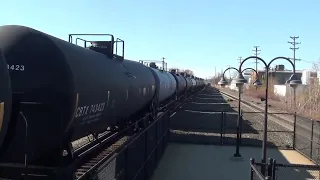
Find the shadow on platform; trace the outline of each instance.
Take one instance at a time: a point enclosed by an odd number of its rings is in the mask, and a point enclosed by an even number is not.
[[[222,98],[222,95],[212,89],[208,89],[195,96],[195,97],[181,107],[170,119],[170,129],[175,130],[189,131],[194,132],[226,134],[236,134],[237,128],[238,112],[234,110],[226,100]],[[242,133],[251,133],[255,134],[259,133],[244,121],[242,124]],[[213,96],[213,98],[220,98],[218,103],[216,99],[204,99],[203,102],[204,104],[199,103],[198,98],[203,96]],[[222,102],[224,104],[218,104]],[[224,111],[224,114],[221,112]]]
[[[151,179],[152,180],[158,180],[162,179],[171,180],[210,180],[214,179],[223,180],[231,180],[235,179],[248,180],[250,179],[250,158],[255,158],[256,162],[260,162],[261,154],[261,148],[245,147],[240,147],[240,152],[243,158],[239,160],[232,159],[235,149],[234,147],[226,146],[202,145],[178,144],[170,143],[165,151],[164,155],[160,162]],[[277,163],[290,164],[290,163],[299,164],[307,164],[306,159],[298,153],[292,150],[267,149],[267,156],[276,159]],[[314,172],[308,171],[306,169],[288,168],[284,169],[280,167],[277,171],[277,179],[285,180],[302,179],[316,179],[320,176]]]

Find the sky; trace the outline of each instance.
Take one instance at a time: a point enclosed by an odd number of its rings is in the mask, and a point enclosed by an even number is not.
[[[296,57],[303,60],[296,63],[298,70],[308,69],[312,67],[312,62],[320,59],[320,29],[319,18],[320,0],[314,0],[271,0],[267,1],[247,0],[196,0],[84,0],[11,0],[1,2],[0,25],[21,25],[30,27],[67,41],[69,33],[109,33],[125,41],[125,58],[131,60],[160,60],[165,57],[169,68],[192,69],[197,77],[207,78],[231,66],[239,68],[238,56],[244,58],[253,55],[253,46],[259,46],[261,58],[268,62],[273,58],[278,56],[293,57],[293,52],[290,48],[290,36],[299,36],[299,48],[296,52]],[[270,65],[284,64],[287,70],[293,68],[284,60],[278,60]],[[243,68],[255,66],[254,60],[249,60],[244,63]],[[262,62],[257,69],[262,69]]]

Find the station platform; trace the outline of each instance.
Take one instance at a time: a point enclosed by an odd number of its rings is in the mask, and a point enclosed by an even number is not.
[[[261,148],[255,147],[240,147],[240,153],[243,159],[234,159],[233,155],[235,152],[235,146],[204,145],[169,143],[162,158],[159,163],[150,180],[233,180],[235,179],[246,180],[250,179],[250,158],[254,158],[258,161],[261,157]],[[313,163],[295,150],[280,150],[273,148],[267,148],[267,156],[276,159],[277,163],[294,164],[308,164],[313,165]],[[313,179],[319,179],[319,175],[315,175],[311,172],[309,172]],[[289,177],[296,177],[291,174]]]
[[[237,115],[236,106],[237,102],[230,101],[217,92],[212,89],[208,89],[198,94],[183,105],[174,113],[170,116],[170,138],[169,143],[150,180],[250,180],[250,159],[254,158],[256,162],[261,162],[262,151],[261,147],[262,143],[263,116],[258,114],[244,117],[242,127],[243,131],[240,149],[241,159],[237,159],[233,157],[236,150],[236,139]],[[313,162],[292,148],[292,139],[293,133],[282,131],[276,123],[269,121],[268,127],[268,131],[275,131],[268,134],[267,151],[267,158],[271,158],[275,159],[277,164],[281,164],[288,165],[292,164],[309,165],[315,165]],[[313,170],[307,167],[306,168],[300,167],[277,167],[276,179],[281,180],[312,179],[320,179],[319,169]],[[224,111],[226,114],[224,118],[220,111]]]

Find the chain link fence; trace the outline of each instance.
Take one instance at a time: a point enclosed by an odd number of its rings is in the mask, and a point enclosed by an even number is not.
[[[320,137],[320,122],[315,120],[310,119],[299,116],[296,117],[295,134],[295,142],[294,140],[295,149],[303,154],[311,160],[318,164],[320,163],[320,156],[319,158],[320,152],[320,141],[319,143]]]
[[[261,142],[263,141],[264,133],[264,123],[265,119],[264,116],[264,112],[254,112],[244,111],[240,114],[242,114],[242,118],[241,135],[241,144],[249,146],[256,146],[261,147]],[[269,117],[268,116],[267,135],[268,138],[267,143],[267,147],[273,147],[285,149],[293,149],[294,130],[293,125],[289,127],[280,122],[276,122],[278,121],[270,115],[273,113],[268,113]],[[288,115],[287,113],[283,113],[283,115]],[[292,118],[293,120],[293,115]]]
[[[175,116],[171,123],[171,127],[170,140],[173,142],[185,143],[202,144],[231,145],[236,145],[236,141],[238,122],[238,112],[232,111],[227,112],[225,111],[218,111],[214,112],[209,112],[212,114],[201,114],[191,113],[186,117],[180,114]],[[260,116],[264,112],[241,112],[239,124],[240,130],[240,145],[242,146],[261,147],[264,134],[263,130],[264,124],[264,116]],[[283,127],[270,120],[268,121],[268,138],[267,147],[275,147],[285,149],[292,149],[294,142],[294,131],[293,126],[290,130]]]

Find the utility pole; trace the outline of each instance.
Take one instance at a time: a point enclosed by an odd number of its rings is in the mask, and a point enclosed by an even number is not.
[[[254,48],[255,49],[251,51],[254,51],[254,55],[257,57],[260,53],[257,53],[262,50],[257,49],[260,47],[258,46],[253,46]],[[256,67],[255,70],[258,71],[257,67],[258,61],[256,57],[255,65],[256,63]]]
[[[162,68],[164,72],[164,66],[165,62],[164,61],[166,58],[163,57],[162,60]]]
[[[231,69],[229,68],[233,66],[230,65],[225,65],[228,66],[229,69],[228,70],[229,77],[228,78],[229,80],[228,81],[230,85],[232,80],[231,75],[231,71],[230,73]],[[222,75],[223,75],[224,69],[222,69],[221,74]]]
[[[231,77],[230,68],[229,71],[229,82],[231,85]],[[230,66],[232,65],[228,65],[228,68],[232,67]]]
[[[296,39],[300,38],[299,37],[299,36],[290,36],[291,39],[293,39],[293,42],[288,41],[288,43],[293,45],[294,46],[289,48],[293,50],[293,63],[295,67],[295,63],[296,59],[295,54],[296,50],[297,50],[300,48],[295,46],[302,43],[298,42],[296,42]]]
[[[215,70],[214,81],[214,87],[216,84],[216,77],[217,79],[216,74],[216,68],[215,66]]]
[[[237,60],[239,61],[239,67],[242,61],[242,57],[240,55]],[[240,70],[240,69],[239,68],[239,70]]]
[[[300,38],[299,37],[299,36],[290,36],[291,39],[293,39],[293,42],[288,41],[288,43],[292,44],[294,46],[289,48],[293,50],[293,62],[295,69],[296,67],[295,62],[296,60],[295,51],[299,49],[300,48],[295,46],[302,43],[298,42],[296,42],[296,39]],[[295,116],[294,118],[296,118],[296,88],[293,88],[293,101]]]
[[[254,48],[255,49],[251,51],[254,51],[254,54],[257,58],[260,53],[257,53],[262,50],[257,49],[260,47],[258,46],[253,46]],[[257,68],[258,60],[256,57],[255,61],[256,67],[255,68],[256,72],[255,73],[256,75],[255,76],[256,78],[254,79],[258,78],[258,73],[257,75],[258,69]],[[258,87],[255,87],[256,91]]]

